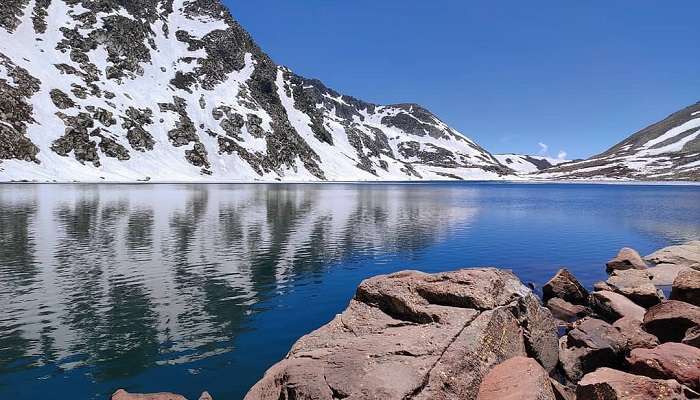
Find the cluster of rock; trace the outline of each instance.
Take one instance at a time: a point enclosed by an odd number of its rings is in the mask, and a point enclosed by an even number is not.
[[[592,293],[588,292],[567,269],[562,269],[542,287],[543,302],[511,272],[494,268],[467,269],[435,274],[407,271],[370,278],[361,283],[347,308],[326,325],[298,340],[284,359],[269,369],[247,394],[244,400],[339,399],[386,399],[571,400],[694,399],[700,396],[700,241],[660,250],[643,259],[634,250],[624,249],[608,263],[609,279],[596,284]],[[111,400],[183,400],[172,394],[142,395],[163,397],[139,397],[120,391]],[[663,292],[670,288],[670,300]]]

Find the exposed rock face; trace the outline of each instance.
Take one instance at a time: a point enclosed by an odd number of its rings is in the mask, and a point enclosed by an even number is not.
[[[553,318],[528,289],[511,273],[494,269],[476,269],[431,275],[409,271],[368,279],[361,284],[347,309],[327,325],[301,338],[293,347],[285,359],[268,370],[264,377],[248,393],[246,400],[307,398],[322,399],[352,398],[475,399],[482,379],[492,367],[512,357],[529,355],[539,361],[546,369],[554,368],[557,342]]]
[[[692,241],[682,245],[670,246],[657,251],[645,257],[646,260],[655,264],[668,264],[692,268],[695,269],[700,269],[700,241]]]
[[[700,349],[679,343],[664,343],[652,349],[634,349],[627,359],[631,372],[657,379],[674,379],[696,391],[700,390]]]
[[[591,309],[585,306],[572,304],[562,299],[554,297],[548,300],[546,306],[551,312],[554,317],[563,321],[570,322],[576,319],[583,318],[591,313]]]
[[[700,180],[699,168],[697,162],[700,158],[700,101],[675,113],[663,120],[637,132],[603,153],[582,161],[576,161],[560,165],[543,171],[542,176],[561,179],[614,179],[663,180]]]
[[[607,319],[613,322],[620,318],[627,317],[633,318],[641,321],[644,319],[645,309],[620,294],[608,291],[598,291],[591,294],[591,304],[594,309]]]
[[[496,366],[488,372],[481,383],[477,399],[482,400],[555,400],[555,395],[548,374],[535,359],[524,357],[514,357]]]
[[[700,326],[696,326],[687,330],[685,336],[681,343],[700,348]]]
[[[560,361],[565,374],[569,380],[574,382],[579,380],[587,373],[601,367],[617,367],[621,362],[621,356],[627,342],[626,338],[614,327],[601,320],[590,318],[586,318],[575,323],[575,327],[568,334],[560,339]]]
[[[450,127],[424,108],[414,104],[379,106],[337,93],[316,80],[303,78],[272,62],[218,0],[145,0],[141,1],[91,0],[6,0],[0,12],[0,159],[0,181],[27,179],[69,181],[78,180],[135,181],[150,177],[152,181],[193,180],[304,180],[499,179],[513,172],[482,148]]]
[[[588,292],[567,269],[563,268],[556,273],[554,277],[547,282],[543,287],[543,299],[545,302],[554,297],[560,298],[568,302],[575,304],[587,304],[588,300]]]
[[[601,368],[586,375],[578,384],[576,393],[577,399],[596,400],[642,400],[649,399],[682,400],[697,398],[697,393],[674,380],[659,380],[623,372],[608,368]]]
[[[634,318],[627,317],[619,319],[613,323],[613,327],[617,329],[626,340],[626,353],[637,348],[652,348],[658,346],[659,342],[657,337],[644,331],[642,328],[642,321],[641,321]]]
[[[629,248],[622,248],[619,252],[616,257],[607,262],[606,266],[609,271],[619,270],[638,269],[646,269],[647,267],[646,263],[639,254],[636,250]]]
[[[681,301],[669,300],[650,308],[644,317],[644,329],[648,332],[655,335],[662,342],[681,342],[684,338],[688,330],[700,326],[700,307],[695,306]]]
[[[689,269],[679,273],[673,283],[673,286],[670,298],[673,300],[677,300],[686,302],[700,307],[700,271]]]
[[[645,270],[631,269],[625,270],[614,270],[606,282],[615,292],[625,296],[634,302],[644,307],[649,307],[659,303],[664,299],[663,293],[660,292],[652,282],[652,276]]]

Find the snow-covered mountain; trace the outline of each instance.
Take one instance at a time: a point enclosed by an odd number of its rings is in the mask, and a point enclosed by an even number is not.
[[[540,176],[544,178],[571,179],[625,179],[661,181],[666,180],[700,181],[700,101],[634,134],[603,153],[592,157],[586,160],[569,163],[544,171]]]
[[[506,154],[494,154],[494,157],[503,165],[515,171],[519,175],[524,175],[538,172],[569,161],[569,160],[555,158],[551,157],[527,155],[519,154],[510,153]]]
[[[379,106],[337,93],[316,80],[304,78],[272,62],[218,0],[4,0],[0,12],[0,181],[22,180],[53,181],[177,181],[499,179],[513,173],[489,153],[417,104]]]

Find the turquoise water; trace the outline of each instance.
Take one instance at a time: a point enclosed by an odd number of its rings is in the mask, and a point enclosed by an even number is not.
[[[361,279],[406,268],[433,272],[469,266],[496,266],[513,269],[520,278],[540,286],[562,265],[569,267],[588,287],[605,276],[604,264],[622,246],[632,246],[645,254],[663,246],[700,238],[700,186],[662,186],[468,183],[437,184],[211,185],[2,185],[0,193],[0,398],[18,400],[44,398],[106,399],[117,387],[140,392],[173,391],[195,398],[206,389],[218,400],[239,399],[269,366],[281,358],[298,337],[328,321],[345,307]]]

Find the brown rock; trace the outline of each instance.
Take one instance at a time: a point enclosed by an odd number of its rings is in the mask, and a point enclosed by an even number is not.
[[[535,359],[524,357],[514,357],[496,366],[489,371],[481,382],[477,398],[479,400],[555,400],[555,395],[548,374]]]
[[[204,392],[203,392],[199,398],[199,400],[213,400],[212,396],[206,391]]]
[[[696,391],[700,390],[700,349],[680,343],[664,343],[652,349],[636,349],[632,351],[627,359],[630,368],[630,372],[656,379],[674,379]]]
[[[611,276],[608,278],[607,283],[615,292],[623,295],[638,304],[644,307],[649,307],[659,303],[664,299],[663,294],[651,283],[651,276],[646,270],[631,269],[625,270],[613,271]]]
[[[652,276],[652,284],[659,286],[671,286],[679,273],[682,271],[688,270],[691,268],[679,265],[669,264],[660,264],[658,265],[647,269],[646,272]]]
[[[584,305],[588,303],[588,292],[566,268],[561,268],[543,287],[543,299],[546,303],[550,299],[555,297],[560,298],[570,303]]]
[[[599,281],[594,284],[594,291],[615,291],[615,288],[610,285],[607,282]]]
[[[554,379],[550,378],[550,383],[551,383],[554,394],[556,400],[576,400],[575,389],[565,386],[560,383]]]
[[[167,392],[148,394],[137,394],[129,393],[122,389],[119,389],[112,395],[111,400],[188,400],[183,396]]]
[[[629,248],[623,248],[618,252],[617,256],[606,263],[607,269],[609,271],[617,270],[638,269],[646,269],[647,265],[636,250]]]
[[[628,352],[636,348],[653,348],[659,345],[659,342],[657,337],[646,332],[642,328],[642,321],[632,318],[627,317],[616,320],[612,327],[617,329],[627,341],[625,350]]]
[[[616,367],[622,364],[622,352],[628,340],[615,328],[602,320],[590,318],[585,318],[576,323],[574,328],[566,336],[561,338],[559,355],[563,371],[569,380],[574,382],[579,380],[585,374],[601,367]]]
[[[608,291],[600,291],[591,293],[591,305],[594,310],[610,321],[614,321],[620,318],[627,317],[642,320],[645,314],[645,309],[620,294]]]
[[[534,349],[533,354],[544,365],[557,350],[542,348],[549,343],[557,343],[554,322],[549,311],[540,306],[536,297],[510,272],[493,269],[475,269],[430,275],[409,271],[368,279],[361,284],[347,309],[326,325],[298,340],[284,360],[273,366],[246,396],[246,400],[276,400],[283,398],[330,400],[339,398],[416,399],[475,399],[482,379],[492,367],[516,356],[525,356]],[[547,335],[550,339],[534,341],[536,335]]]
[[[684,400],[690,398],[697,398],[697,393],[673,380],[657,380],[643,376],[635,375],[608,368],[601,368],[586,375],[578,384],[576,392],[577,399],[594,400],[649,400],[653,399],[674,400]]]
[[[670,264],[687,267],[695,269],[700,269],[700,241],[692,241],[685,244],[681,245],[667,247],[657,251],[645,257],[646,260],[654,264]]]
[[[696,306],[700,306],[700,271],[689,269],[679,273],[673,283],[673,287],[671,292],[670,299],[682,301],[692,304]]]
[[[674,300],[669,300],[650,308],[645,315],[643,321],[644,330],[656,336],[662,343],[667,342],[681,342],[689,329],[700,326],[700,308],[691,304]]]
[[[580,318],[582,318],[590,314],[591,312],[590,308],[584,306],[572,304],[560,298],[555,297],[548,300],[546,306],[551,312],[554,317],[563,321],[570,322]]]

